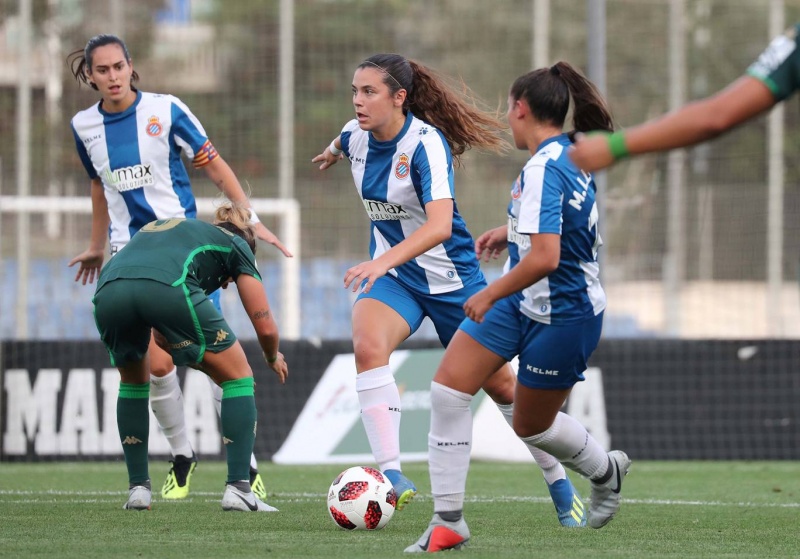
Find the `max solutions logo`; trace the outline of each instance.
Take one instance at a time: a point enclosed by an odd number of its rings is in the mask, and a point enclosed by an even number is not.
[[[150,165],[138,164],[137,165],[120,168],[113,170],[107,168],[103,176],[105,183],[121,192],[124,192],[153,185],[155,181]]]
[[[400,220],[410,219],[411,217],[401,204],[398,204],[384,201],[363,199],[364,206],[370,220],[375,221]]]

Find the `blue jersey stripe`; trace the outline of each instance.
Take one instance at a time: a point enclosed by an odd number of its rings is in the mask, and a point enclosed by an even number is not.
[[[187,218],[195,218],[197,213],[195,199],[191,187],[186,169],[181,159],[181,151],[174,139],[176,135],[189,143],[194,149],[195,153],[206,141],[205,137],[199,133],[185,113],[173,103],[171,107],[172,123],[170,130],[169,172],[173,189],[176,193]]]
[[[116,170],[139,165],[141,161],[138,136],[137,123],[136,118],[124,118],[123,115],[129,111],[135,111],[136,104],[121,114],[104,114],[104,120],[105,134],[110,168]],[[142,226],[158,218],[148,202],[142,188],[134,188],[120,193],[132,218],[128,226],[130,236],[134,235]],[[113,137],[114,141],[108,141]]]

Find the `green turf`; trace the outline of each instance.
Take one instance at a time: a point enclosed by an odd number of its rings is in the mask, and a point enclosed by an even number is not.
[[[179,503],[155,499],[152,511],[137,512],[121,510],[127,495],[123,463],[74,463],[0,464],[0,557],[115,558],[140,557],[193,559],[197,558],[282,557],[356,558],[402,557],[402,550],[422,533],[432,512],[426,464],[409,464],[403,469],[417,484],[421,493],[405,510],[398,512],[386,528],[377,532],[346,532],[334,526],[326,510],[325,495],[329,482],[344,466],[297,467],[265,465],[262,470],[270,495],[267,502],[281,509],[279,513],[224,513],[219,505],[224,481],[225,464],[205,461],[199,465],[192,482],[192,497]],[[577,558],[741,558],[800,557],[800,462],[635,462],[624,486],[622,510],[613,522],[601,530],[560,528],[540,474],[531,466],[477,462],[471,467],[465,516],[472,531],[470,546],[459,554],[465,557]],[[169,465],[161,462],[150,465],[155,484],[160,484]],[[588,482],[573,476],[576,486],[588,498]]]

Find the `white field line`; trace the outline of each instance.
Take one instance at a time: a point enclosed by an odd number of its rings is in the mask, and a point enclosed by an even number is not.
[[[127,491],[88,491],[66,490],[30,491],[22,490],[0,490],[0,503],[94,503],[115,502],[127,495]],[[760,508],[800,508],[800,502],[790,503],[772,503],[708,501],[694,500],[638,499],[622,498],[626,504],[677,506],[702,506]],[[551,503],[551,499],[547,497],[519,496],[478,496],[466,496],[465,501],[470,503],[511,502]],[[324,502],[326,495],[315,493],[279,493],[269,493],[268,501],[285,502]],[[221,498],[221,492],[210,492],[192,491],[192,497],[179,501],[161,499],[154,495],[154,501],[163,504],[172,504],[191,503],[194,497],[203,497],[197,501],[216,502]],[[431,501],[430,496],[418,495],[414,501]]]

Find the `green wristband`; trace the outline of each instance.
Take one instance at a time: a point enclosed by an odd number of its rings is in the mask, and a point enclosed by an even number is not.
[[[615,160],[618,160],[626,157],[630,154],[625,143],[624,133],[621,130],[608,135],[607,140],[610,151]]]
[[[276,362],[278,358],[278,356],[276,353],[275,357],[271,358],[265,356],[268,363],[271,364]]]

